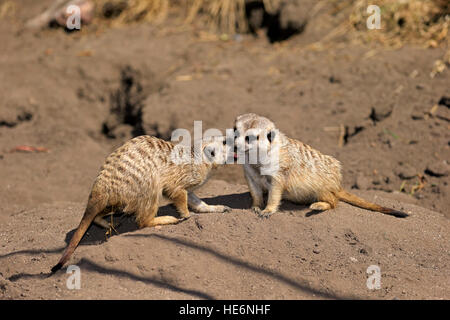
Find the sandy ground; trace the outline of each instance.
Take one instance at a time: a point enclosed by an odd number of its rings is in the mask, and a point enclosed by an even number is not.
[[[277,44],[270,44],[264,36],[244,35],[231,41],[209,40],[201,28],[175,28],[167,23],[157,27],[145,24],[93,32],[71,33],[53,29],[37,33],[21,32],[21,23],[41,11],[50,1],[23,0],[19,3],[16,21],[0,20],[0,197],[0,298],[46,299],[51,298],[139,298],[266,298],[332,298],[419,299],[450,298],[449,201],[449,107],[439,103],[443,97],[450,97],[450,73],[446,71],[432,79],[429,75],[436,59],[443,57],[444,48],[426,49],[408,46],[397,50],[351,44],[334,46],[326,50],[308,50],[303,46],[317,40],[318,26],[307,27],[304,33]],[[65,285],[67,275],[62,272],[50,278],[45,277],[49,269],[58,259],[67,239],[79,222],[94,178],[106,155],[134,134],[145,133],[167,138],[175,127],[193,130],[194,120],[201,120],[204,128],[231,129],[235,116],[248,112],[256,112],[272,119],[283,132],[339,159],[343,163],[344,187],[379,203],[411,211],[411,218],[397,219],[340,204],[335,211],[310,216],[306,207],[285,203],[281,212],[266,220],[260,220],[248,210],[250,203],[241,166],[231,165],[220,169],[200,193],[208,202],[225,204],[234,208],[231,213],[198,215],[181,224],[157,229],[138,230],[131,219],[117,217],[122,223],[118,234],[104,242],[104,232],[93,227],[71,261],[82,269],[82,290],[68,290]],[[382,289],[371,291],[366,288],[367,268],[378,264],[382,275]],[[46,148],[47,152],[27,153],[13,151],[20,144]],[[338,146],[341,125],[346,131],[344,146]],[[129,105],[135,117],[122,110]]]
[[[2,295],[6,298],[60,299],[266,299],[432,299],[449,298],[450,221],[442,215],[406,202],[404,195],[379,192],[366,192],[361,194],[370,200],[411,212],[409,219],[400,219],[340,204],[337,210],[313,215],[307,207],[285,203],[279,212],[269,219],[260,219],[246,208],[250,203],[250,197],[246,187],[212,179],[199,193],[210,204],[223,203],[234,209],[230,214],[199,214],[178,225],[138,230],[133,220],[125,216],[115,217],[120,235],[111,236],[105,243],[104,231],[93,225],[71,260],[81,271],[81,290],[69,290],[65,284],[70,275],[60,272],[48,278],[49,269],[59,259],[60,253],[73,232],[85,207],[77,203],[58,202],[14,214],[9,221],[0,228],[2,246],[0,250]],[[367,268],[372,265],[379,266],[381,274],[381,290],[367,289]],[[170,205],[161,209],[161,214],[175,214]]]

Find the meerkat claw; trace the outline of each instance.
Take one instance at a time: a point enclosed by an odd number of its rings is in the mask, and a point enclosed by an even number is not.
[[[180,218],[179,217],[178,223],[180,223],[187,220],[192,216],[190,215],[188,216],[184,216]]]
[[[259,215],[261,214],[261,210],[260,208],[255,206],[256,207],[252,207],[251,209],[255,214]]]

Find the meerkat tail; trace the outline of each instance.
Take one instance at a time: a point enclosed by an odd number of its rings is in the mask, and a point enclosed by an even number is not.
[[[361,198],[342,189],[337,195],[338,199],[342,201],[361,208],[373,211],[379,212],[401,218],[408,217],[408,214],[394,209],[388,208],[372,203]]]
[[[82,238],[89,227],[98,214],[105,208],[103,201],[96,200],[90,199],[83,217],[77,229],[71,239],[70,242],[63,253],[61,258],[57,264],[51,269],[51,272],[54,273],[63,267],[63,266],[69,259],[77,247]]]

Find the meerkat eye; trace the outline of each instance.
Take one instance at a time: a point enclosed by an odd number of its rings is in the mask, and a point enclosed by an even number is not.
[[[270,131],[267,135],[267,138],[269,141],[271,143],[275,136],[275,132],[274,131]]]
[[[224,138],[223,143],[224,147],[225,146],[227,142]]]
[[[210,154],[212,155],[210,156],[214,158],[215,156],[215,151],[213,150],[212,149]]]
[[[250,136],[246,136],[245,139],[245,140],[248,144],[250,141]]]

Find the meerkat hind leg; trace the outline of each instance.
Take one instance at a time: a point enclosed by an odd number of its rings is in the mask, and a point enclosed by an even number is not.
[[[223,205],[209,205],[196,196],[193,192],[189,192],[188,195],[188,204],[190,208],[196,212],[201,213],[213,213],[211,212],[220,213],[227,212],[231,211],[231,208]]]
[[[119,234],[117,230],[116,230],[112,220],[113,215],[112,213],[110,214],[111,218],[111,223],[109,223],[105,220],[104,220],[102,216],[96,216],[93,222],[97,225],[107,230],[105,233],[106,236],[111,236],[113,231],[117,233],[115,234]]]
[[[99,216],[95,217],[95,218],[93,222],[100,227],[105,228],[103,229],[108,229],[110,228],[110,224],[100,216]]]
[[[152,227],[160,225],[176,224],[183,220],[172,216],[156,216],[158,210],[158,206],[154,205],[153,204],[152,208],[148,209],[147,214],[144,219],[138,222],[140,228],[148,227]]]
[[[332,209],[332,208],[331,204],[327,202],[320,201],[318,202],[312,203],[309,208],[316,211],[324,211]]]
[[[188,195],[186,190],[177,190],[177,191],[169,193],[169,197],[173,202],[173,203],[180,215],[181,219],[186,219],[190,217],[190,214],[188,208]]]
[[[154,217],[154,218],[146,222],[145,223],[145,227],[152,227],[160,225],[163,225],[176,224],[184,220],[185,219],[181,219],[171,216],[157,216],[159,217]]]

